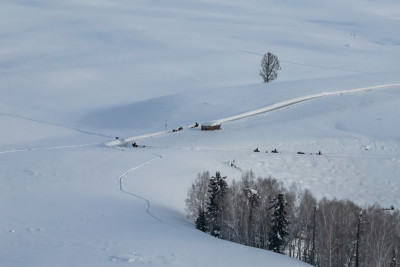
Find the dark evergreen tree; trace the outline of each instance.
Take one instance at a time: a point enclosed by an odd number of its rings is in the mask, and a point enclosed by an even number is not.
[[[399,266],[397,264],[397,255],[396,250],[397,249],[393,248],[392,253],[392,258],[390,262],[390,267],[395,267]]]
[[[357,224],[357,231],[355,243],[355,267],[359,267],[360,257],[360,247],[362,230],[363,222],[363,215],[364,211],[362,209],[359,213]]]
[[[199,210],[198,212],[198,216],[195,221],[196,229],[200,230],[204,232],[206,232],[208,229],[206,220],[205,211],[203,210]]]
[[[211,177],[209,185],[209,189],[208,191],[210,196],[207,208],[206,215],[207,228],[211,235],[216,236],[214,237],[222,238],[221,228],[223,219],[223,212],[225,204],[225,197],[227,192],[228,186],[225,180],[227,177],[221,177],[220,173],[217,171],[215,176]]]
[[[271,201],[272,205],[270,208],[273,212],[272,217],[270,231],[268,237],[268,249],[275,252],[283,254],[284,238],[288,235],[288,228],[289,222],[286,217],[288,212],[286,210],[287,204],[284,199],[284,194],[280,194]]]

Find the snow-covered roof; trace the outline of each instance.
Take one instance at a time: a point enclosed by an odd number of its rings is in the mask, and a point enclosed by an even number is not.
[[[202,123],[202,126],[210,127],[215,126],[217,126],[221,124],[220,122],[214,122],[216,121],[212,122],[208,122]]]

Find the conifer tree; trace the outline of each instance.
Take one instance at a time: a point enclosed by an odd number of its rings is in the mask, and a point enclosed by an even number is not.
[[[227,191],[228,186],[226,180],[225,182],[226,177],[221,177],[220,173],[217,171],[215,176],[211,177],[209,185],[209,200],[206,215],[206,220],[209,233],[212,235],[219,238],[222,238],[221,228],[222,224],[223,216],[223,212],[225,204],[225,199]]]
[[[205,211],[200,209],[198,212],[198,216],[195,221],[196,229],[200,230],[204,232],[206,232],[208,229],[206,220]]]
[[[268,238],[268,249],[277,253],[283,254],[284,239],[288,234],[288,228],[289,222],[286,217],[288,212],[286,210],[287,204],[284,199],[284,194],[277,194],[279,195],[270,202],[274,204],[270,207],[273,211],[270,230]]]
[[[395,267],[399,266],[397,264],[397,255],[396,250],[397,249],[393,248],[392,253],[392,258],[390,262],[390,267]]]

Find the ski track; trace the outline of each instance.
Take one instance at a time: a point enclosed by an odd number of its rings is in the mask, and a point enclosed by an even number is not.
[[[258,109],[229,117],[215,120],[214,123],[222,123],[231,122],[255,116],[266,113],[269,113],[293,107],[301,104],[305,102],[320,98],[338,95],[354,93],[368,92],[383,89],[400,86],[400,83],[393,83],[395,84],[390,84],[359,88],[355,89],[342,90],[338,91],[327,92],[305,96],[291,99],[280,102]],[[111,142],[106,143],[106,145],[111,147],[120,146],[127,146],[129,142],[158,137],[172,132],[170,131],[162,131],[154,133],[131,137],[121,140],[115,140]],[[186,129],[190,128],[193,125],[182,127]]]
[[[0,151],[0,154],[13,153],[22,152],[26,152],[42,150],[49,150],[60,149],[75,148],[89,146],[102,145],[102,143],[91,143],[87,144],[69,145],[60,146],[48,147],[38,147],[22,149],[16,149],[10,150]]]
[[[163,222],[162,220],[150,212],[150,201],[147,199],[139,195],[126,191],[123,187],[123,178],[128,174],[156,160],[158,160],[162,158],[162,156],[155,153],[156,157],[145,162],[128,170],[121,175],[119,177],[119,181],[120,191],[124,193],[138,198],[146,202],[147,206],[146,207],[146,211],[148,215],[152,217],[159,222]]]
[[[99,133],[92,132],[68,126],[50,122],[48,122],[36,119],[26,117],[18,115],[6,113],[0,113],[0,116],[6,116],[16,118],[23,120],[26,120],[35,122],[45,124],[62,128],[67,129],[73,130],[78,132],[86,134],[91,135],[99,136],[109,138],[114,138],[114,137],[107,135]]]
[[[294,65],[296,65],[308,67],[323,69],[328,69],[341,71],[348,72],[357,73],[361,73],[370,74],[370,72],[361,71],[355,70],[346,69],[338,67],[329,66],[321,65],[309,64],[297,62],[289,61],[281,59],[280,61],[286,63]],[[263,56],[265,55],[260,53],[244,50],[239,49],[238,52],[246,53],[251,54]]]
[[[6,116],[38,123],[45,124],[62,128],[76,131],[81,133],[109,138],[115,138],[110,136],[98,133],[92,132],[87,131],[59,124],[40,120],[26,117],[14,114],[4,113],[0,113],[0,116]],[[65,149],[70,148],[84,147],[87,146],[101,145],[104,143],[90,143],[86,144],[68,145],[64,145],[49,147],[36,147],[20,149],[12,149],[10,150],[0,151],[0,154],[14,153],[21,152],[25,152],[41,150]]]

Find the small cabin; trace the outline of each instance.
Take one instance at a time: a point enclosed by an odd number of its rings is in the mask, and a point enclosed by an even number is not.
[[[216,122],[212,122],[210,123],[202,123],[201,128],[202,131],[209,131],[220,130],[221,128],[221,123]]]

